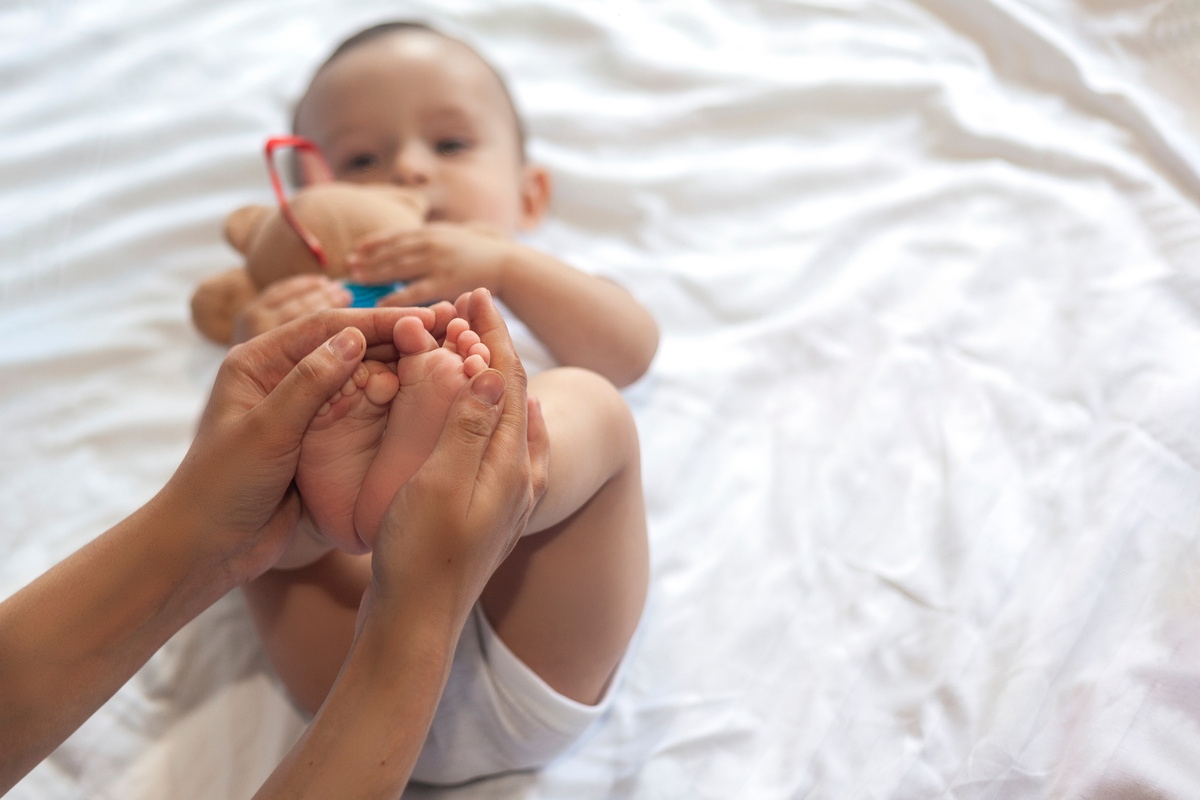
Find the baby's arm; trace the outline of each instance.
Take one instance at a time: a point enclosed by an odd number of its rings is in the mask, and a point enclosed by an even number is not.
[[[439,222],[412,231],[385,233],[363,242],[349,261],[354,277],[369,282],[400,279],[409,285],[382,301],[387,305],[417,305],[436,299],[452,299],[478,287],[488,288],[524,322],[562,365],[587,368],[602,375],[618,386],[626,386],[645,373],[658,346],[658,328],[652,316],[629,292],[609,280],[584,273],[547,254],[531,249],[483,226]]]
[[[618,387],[626,386],[641,377],[649,367],[658,345],[658,327],[648,310],[625,289],[612,281],[577,270],[549,255],[513,242],[513,250],[506,260],[497,294],[563,365],[583,367],[601,374]]]

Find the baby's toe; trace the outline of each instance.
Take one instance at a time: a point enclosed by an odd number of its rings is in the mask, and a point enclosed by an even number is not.
[[[403,317],[396,325],[393,332],[394,343],[401,356],[418,354],[437,348],[437,342],[416,317]]]
[[[377,362],[373,362],[379,368],[371,370],[367,379],[364,384],[364,390],[367,398],[373,405],[382,406],[391,402],[399,391],[399,378],[384,365]]]
[[[488,368],[488,364],[479,354],[474,354],[469,356],[464,360],[463,367],[465,375],[469,378],[472,377]]]
[[[456,351],[465,358],[469,353],[472,347],[480,343],[480,336],[475,332],[469,329],[462,332],[453,340]]]
[[[356,367],[352,379],[357,388],[361,389],[367,384],[371,371],[367,364],[379,362],[360,362]]]

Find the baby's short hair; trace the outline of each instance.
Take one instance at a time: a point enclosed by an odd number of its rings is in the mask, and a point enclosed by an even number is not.
[[[431,34],[460,44],[476,56],[491,72],[497,80],[512,115],[517,135],[518,150],[522,161],[526,160],[526,146],[527,134],[524,121],[517,107],[506,81],[497,69],[474,48],[461,40],[450,36],[425,23],[413,21],[390,21],[368,27],[350,36],[339,44],[317,70],[318,74],[341,56],[363,45],[386,36],[407,32],[419,32]],[[293,118],[293,130],[297,127]]]

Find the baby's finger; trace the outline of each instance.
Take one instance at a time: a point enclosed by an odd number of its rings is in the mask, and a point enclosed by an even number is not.
[[[365,282],[400,281],[410,281],[422,276],[426,270],[424,260],[417,256],[405,255],[393,248],[388,247],[380,250],[368,257],[352,264],[348,264],[354,277]]]
[[[306,294],[304,298],[311,301],[318,308],[341,308],[348,307],[354,299],[351,292],[339,283],[329,281],[324,285]]]
[[[296,297],[333,286],[332,282],[326,276],[314,274],[308,274],[292,277],[274,283],[265,288],[260,295],[262,302],[267,305],[279,306]]]
[[[351,298],[348,291],[338,287],[322,288],[292,297],[279,307],[278,313],[288,321],[292,320],[313,312],[329,308],[336,308],[348,306]]]
[[[366,255],[374,251],[381,246],[401,240],[410,235],[414,231],[407,231],[387,230],[381,232],[369,235],[360,240],[354,248],[354,252],[360,255]]]
[[[381,306],[417,306],[426,304],[432,301],[438,301],[443,300],[436,292],[431,280],[416,280],[381,299],[376,305]]]

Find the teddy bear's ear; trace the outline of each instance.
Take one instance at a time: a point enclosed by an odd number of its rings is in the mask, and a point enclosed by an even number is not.
[[[269,212],[268,208],[264,206],[247,206],[238,209],[231,213],[225,220],[224,233],[226,240],[239,252],[245,254],[255,231]]]

